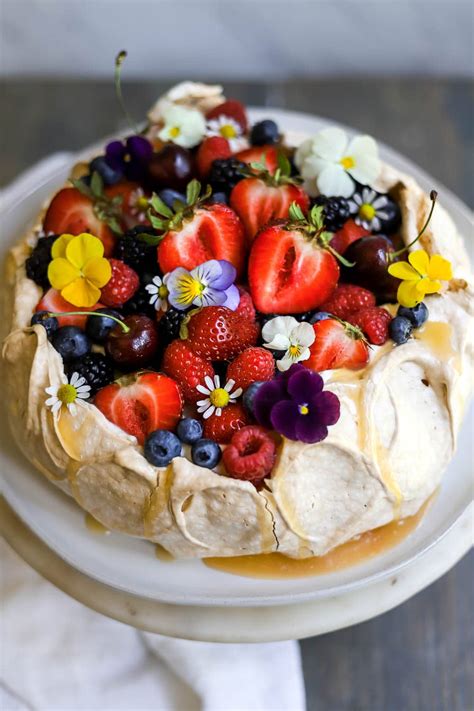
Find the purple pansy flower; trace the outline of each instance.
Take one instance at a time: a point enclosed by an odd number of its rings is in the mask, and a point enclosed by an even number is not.
[[[143,177],[153,152],[152,144],[145,138],[138,135],[128,137],[124,142],[117,140],[111,142],[106,146],[105,155],[106,161],[111,168],[122,173],[130,180],[139,180]]]
[[[203,307],[205,306],[222,305],[232,310],[236,309],[240,301],[240,295],[238,289],[233,283],[236,277],[236,269],[231,263],[225,260],[208,260],[190,271],[182,267],[177,268],[167,275],[166,286],[168,290],[168,302],[178,310],[185,310],[191,306]]]
[[[287,438],[308,443],[316,443],[326,438],[328,434],[328,426],[336,423],[340,415],[340,403],[338,398],[334,393],[323,390],[324,381],[319,374],[306,368],[299,364],[294,364],[288,371],[279,375],[273,380],[263,384],[256,393],[254,404],[254,413],[257,420],[261,425],[273,429]]]

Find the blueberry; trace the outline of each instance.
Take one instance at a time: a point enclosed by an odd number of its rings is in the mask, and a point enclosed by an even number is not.
[[[87,335],[93,342],[101,344],[105,343],[109,333],[118,324],[112,319],[98,314],[96,315],[91,315],[87,317],[85,330]],[[99,314],[106,314],[121,319],[120,313],[116,310],[104,308],[100,310]]]
[[[121,171],[113,169],[107,162],[104,156],[99,156],[90,161],[89,168],[91,174],[97,172],[102,179],[105,185],[111,185],[115,184],[124,177]]]
[[[226,193],[217,191],[219,192],[217,192],[213,193],[209,199],[209,203],[212,204],[228,204],[228,199]]]
[[[252,145],[261,145],[278,143],[279,137],[279,130],[277,125],[273,120],[267,119],[255,124],[251,129],[250,140]]]
[[[47,333],[48,338],[51,338],[58,329],[59,325],[57,318],[52,316],[49,316],[47,311],[40,311],[35,313],[34,313],[30,321],[31,325],[41,324],[45,329]]]
[[[243,398],[243,404],[246,410],[251,414],[253,414],[253,408],[255,397],[259,389],[263,385],[263,381],[255,381],[244,391]]]
[[[308,323],[313,324],[317,322],[322,320],[326,320],[332,318],[332,316],[330,313],[323,311],[322,311],[314,313],[308,320]]]
[[[149,434],[144,443],[144,454],[146,459],[153,465],[159,467],[164,467],[168,465],[173,458],[180,456],[182,447],[179,438],[173,433],[167,430],[162,430],[158,429]]]
[[[54,347],[62,357],[65,362],[69,362],[86,354],[91,350],[91,342],[87,335],[79,328],[75,326],[63,326],[57,330],[53,336],[52,343]]]
[[[186,197],[181,193],[172,189],[164,189],[159,191],[158,195],[163,202],[171,209],[172,209],[175,202],[178,201],[186,205]]]
[[[177,434],[180,440],[185,443],[192,444],[199,440],[202,436],[203,430],[201,423],[194,418],[186,417],[179,421],[177,428]]]
[[[411,321],[407,318],[403,316],[397,316],[389,323],[389,332],[390,336],[394,342],[398,345],[402,344],[408,341],[411,335],[413,328]]]
[[[422,302],[411,308],[400,306],[399,307],[397,312],[397,316],[403,317],[408,319],[412,324],[414,328],[418,328],[422,326],[426,321],[428,319],[429,313],[428,309],[425,304]]]
[[[222,454],[221,450],[218,444],[212,440],[208,439],[201,439],[193,444],[191,452],[192,461],[197,465],[207,468],[213,468],[218,464],[221,458]]]

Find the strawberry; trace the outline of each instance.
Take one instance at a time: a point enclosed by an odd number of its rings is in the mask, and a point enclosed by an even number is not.
[[[240,387],[245,391],[254,381],[267,381],[273,378],[275,371],[275,362],[272,354],[266,349],[259,347],[250,347],[242,352],[237,357],[229,366],[227,372],[227,379],[231,379],[235,381],[236,387]]]
[[[112,274],[108,283],[102,288],[101,295],[101,299],[103,303],[110,307],[120,307],[134,295],[138,289],[140,283],[137,273],[123,261],[115,259],[109,259],[112,270]]]
[[[42,311],[46,311],[54,313],[81,311],[95,311],[105,308],[102,303],[97,303],[93,308],[80,307],[76,307],[65,300],[57,290],[50,288],[43,296],[35,308],[35,312]],[[79,316],[65,316],[57,317],[60,326],[76,326],[84,329],[87,316],[81,315]]]
[[[223,462],[226,470],[232,477],[257,483],[271,473],[276,457],[276,445],[272,438],[261,426],[245,426],[233,435],[229,446],[225,448],[223,455]]]
[[[226,307],[220,306],[211,306],[203,308],[191,315],[187,327],[187,343],[196,354],[208,361],[219,361],[232,360],[240,353],[249,347],[255,345],[259,334],[259,327],[256,323],[238,315]]]
[[[170,376],[177,381],[183,394],[184,398],[187,403],[194,403],[203,398],[203,394],[196,390],[197,385],[202,384],[206,376],[213,377],[214,371],[212,365],[194,353],[185,341],[175,340],[168,345],[165,351],[163,361],[163,370]]]
[[[350,244],[356,241],[362,237],[370,234],[370,231],[359,225],[352,219],[349,219],[339,231],[335,232],[330,244],[339,254],[344,254]]]
[[[248,125],[247,117],[245,108],[242,103],[234,99],[229,99],[207,112],[206,117],[209,121],[220,116],[227,116],[235,120],[240,126],[243,134],[247,131]]]
[[[248,149],[242,150],[235,154],[235,157],[239,160],[249,165],[252,163],[262,163],[266,165],[266,168],[270,174],[274,174],[278,167],[278,152],[274,145],[264,145],[262,146],[254,146]]]
[[[229,143],[223,136],[213,136],[204,139],[197,152],[196,160],[199,174],[202,178],[206,178],[210,171],[213,161],[219,159],[228,159],[232,154]]]
[[[94,203],[92,199],[75,188],[75,187],[61,189],[51,201],[44,217],[43,228],[46,233],[51,232],[60,235],[64,233],[77,235],[83,233],[90,233],[102,240],[104,246],[104,253],[106,257],[111,256],[114,250],[115,240],[114,234],[108,225],[97,216],[94,210]]]
[[[130,376],[130,375],[99,390],[94,399],[94,403],[109,420],[126,432],[135,436],[140,444],[144,443],[146,436],[156,429],[174,430],[179,420],[182,412],[182,397],[177,383],[165,375],[153,372],[143,372]]]
[[[324,231],[321,215],[321,208],[313,207],[307,220],[298,205],[293,204],[290,208],[290,219],[263,228],[252,243],[248,266],[250,292],[257,310],[264,313],[290,314],[314,310],[330,296],[336,286],[339,276],[339,267],[335,257],[328,251],[327,240],[329,233]]]
[[[204,421],[203,434],[205,438],[211,439],[220,444],[225,444],[231,441],[233,434],[249,423],[249,417],[242,405],[238,403],[232,403],[223,408],[220,415],[213,414]]]
[[[244,287],[238,285],[238,289],[240,296],[240,301],[235,313],[240,316],[244,317],[254,322],[256,318],[256,313],[252,298],[250,294]]]
[[[354,369],[363,367],[369,360],[369,349],[361,331],[348,323],[333,319],[327,319],[316,322],[313,326],[316,338],[310,349],[311,354],[309,359],[304,362],[305,366],[318,372],[329,369],[343,368]]]
[[[366,307],[374,307],[376,302],[375,295],[369,290],[359,286],[350,284],[340,284],[326,301],[320,305],[319,310],[327,312],[341,319],[350,321],[349,316],[360,309]]]
[[[372,306],[368,306],[350,314],[347,320],[352,324],[360,328],[364,333],[371,344],[378,345],[382,345],[388,340],[389,334],[389,325],[392,319],[391,314],[384,308]]]

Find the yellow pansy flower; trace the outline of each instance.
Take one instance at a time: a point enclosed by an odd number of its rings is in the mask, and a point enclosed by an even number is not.
[[[402,261],[391,264],[388,269],[388,273],[402,281],[398,288],[397,297],[399,303],[403,306],[411,308],[423,300],[425,295],[439,292],[441,288],[441,281],[449,281],[452,277],[452,270],[451,263],[440,255],[436,254],[430,257],[425,250],[415,250],[408,255],[408,262]]]
[[[48,279],[52,287],[60,291],[63,298],[74,306],[90,308],[98,302],[101,294],[100,289],[107,284],[111,277],[111,267],[109,261],[103,257],[104,247],[100,239],[88,233],[83,233],[78,235],[62,234],[53,244],[51,253],[53,258],[48,267]]]

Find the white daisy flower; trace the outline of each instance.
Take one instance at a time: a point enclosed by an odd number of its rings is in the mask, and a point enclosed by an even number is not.
[[[381,228],[381,221],[389,217],[388,213],[384,212],[383,208],[387,206],[388,200],[385,195],[380,195],[375,191],[364,186],[361,193],[354,193],[348,203],[351,214],[355,215],[354,219],[356,223],[368,230],[378,232]]]
[[[293,316],[279,316],[272,319],[265,324],[262,330],[262,337],[265,342],[264,347],[272,350],[281,351],[285,351],[284,356],[278,360],[276,364],[279,371],[283,372],[287,370],[295,363],[306,360],[310,357],[310,352],[309,347],[315,342],[315,333],[311,324],[304,322],[298,322]]]
[[[156,311],[161,311],[166,312],[168,308],[168,296],[169,292],[166,284],[168,275],[166,275],[162,278],[157,275],[153,277],[151,284],[146,285],[145,289],[150,295],[149,303],[154,306]]]
[[[203,114],[198,110],[176,105],[171,105],[164,109],[163,116],[164,126],[157,135],[162,141],[170,141],[184,148],[191,148],[199,144],[205,135],[206,125]]]
[[[340,196],[347,197],[351,196],[354,190],[354,184],[351,178],[365,185],[372,183],[378,176],[380,169],[380,163],[377,144],[373,138],[367,135],[359,135],[350,140],[345,131],[337,127],[330,127],[321,131],[312,138],[302,143],[295,153],[295,163],[305,181],[305,186],[310,195],[314,196],[319,193],[328,196]]]
[[[219,375],[215,375],[214,378],[206,376],[205,381],[205,385],[198,385],[197,390],[208,397],[197,402],[197,407],[198,413],[203,414],[203,418],[207,419],[212,415],[221,416],[223,408],[230,404],[233,404],[243,391],[240,387],[233,391],[235,385],[235,381],[231,379],[221,388]]]
[[[75,372],[71,375],[70,381],[64,374],[61,376],[62,384],[59,386],[50,386],[44,390],[50,397],[45,401],[45,405],[51,409],[54,416],[59,412],[64,404],[74,417],[77,413],[76,405],[85,405],[82,401],[90,397],[91,387],[86,383],[86,379]]]
[[[136,217],[138,223],[142,223],[146,220],[146,216],[149,206],[149,202],[148,197],[145,196],[143,189],[139,187],[131,193],[129,203],[130,210],[130,214]]]
[[[220,115],[214,119],[208,120],[206,128],[206,136],[209,137],[219,136],[225,138],[228,142],[231,150],[235,152],[243,147],[242,136],[242,129],[239,123],[234,119],[225,115]]]

